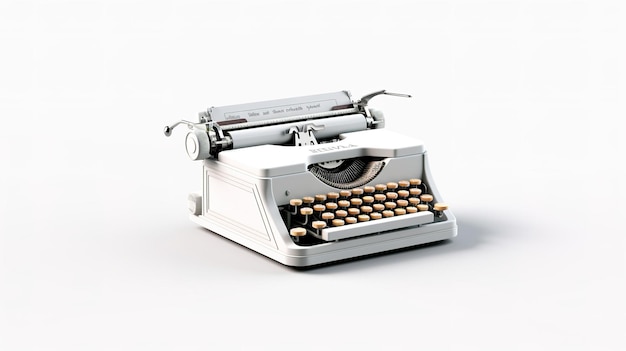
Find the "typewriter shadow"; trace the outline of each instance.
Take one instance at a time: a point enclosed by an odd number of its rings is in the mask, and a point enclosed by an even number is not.
[[[371,267],[380,267],[384,265],[391,265],[404,264],[418,260],[473,248],[480,245],[489,239],[486,239],[495,232],[496,226],[491,226],[488,222],[478,219],[474,222],[463,219],[461,224],[459,224],[458,235],[453,239],[436,242],[380,253],[310,267],[296,268],[289,268],[293,270],[311,274],[323,274],[345,272],[364,269]]]

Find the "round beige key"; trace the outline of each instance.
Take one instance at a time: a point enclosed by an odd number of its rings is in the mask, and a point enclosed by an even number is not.
[[[361,214],[362,215],[358,215],[358,218],[357,216],[359,222],[363,222],[371,220],[370,219],[369,215]]]
[[[372,194],[376,191],[375,187],[371,186],[365,186],[363,189],[365,194]]]
[[[374,213],[370,213],[369,215],[372,220],[374,220],[382,218],[382,214],[377,212],[372,212]]]
[[[408,201],[403,199],[400,199],[396,201],[397,206],[401,207],[405,207],[408,206],[409,202]]]
[[[314,202],[315,201],[314,197],[306,196],[302,198],[303,203],[306,204],[310,204]]]
[[[402,180],[398,181],[398,183],[399,187],[406,188],[408,188],[410,186],[410,182],[406,180]]]
[[[408,198],[410,194],[411,193],[407,190],[400,190],[397,192],[399,197],[402,198]]]
[[[363,200],[359,198],[354,198],[350,199],[351,206],[361,206],[363,202]]]
[[[295,227],[290,230],[290,235],[294,237],[301,237],[306,235],[306,229],[301,227]]]
[[[387,192],[386,195],[387,199],[392,200],[394,200],[398,198],[398,193],[394,192]]]
[[[370,204],[374,202],[375,200],[376,199],[372,196],[366,195],[367,196],[363,196],[362,199],[365,204]]]
[[[325,205],[319,204],[317,204],[313,206],[313,210],[316,212],[322,212],[326,210],[326,209]]]
[[[343,218],[347,216],[348,214],[348,212],[344,210],[338,210],[335,212],[335,216],[339,218]]]
[[[338,204],[334,202],[327,202],[325,205],[326,209],[332,211],[336,210],[338,208]]]
[[[444,203],[435,203],[433,207],[435,211],[443,211],[448,209],[448,205]]]
[[[330,200],[337,200],[339,198],[340,194],[336,192],[331,192],[327,193],[327,198]]]
[[[386,207],[382,204],[378,204],[377,202],[377,204],[373,204],[372,207],[374,211],[379,212],[384,210],[385,208]]]
[[[394,209],[394,212],[396,216],[402,215],[406,214],[406,210],[402,208],[398,208]]]
[[[382,194],[375,194],[374,197],[375,201],[379,202],[383,202],[386,201],[386,195]]]
[[[391,210],[386,210],[382,212],[382,215],[387,218],[389,217],[393,217],[395,215],[393,211]]]
[[[416,206],[421,202],[419,198],[413,197],[412,197],[408,199],[409,203],[413,206]]]
[[[412,188],[410,189],[409,190],[410,196],[416,197],[422,194],[422,190],[418,188]]]
[[[335,215],[333,213],[329,212],[324,212],[323,214],[322,212],[321,218],[328,221],[329,220],[334,219]]]
[[[383,191],[387,190],[387,186],[384,184],[376,184],[375,186],[375,190],[379,192],[385,192]]]
[[[291,199],[290,201],[290,205],[295,207],[300,206],[301,206],[303,202],[302,199]]]
[[[346,208],[350,206],[350,202],[347,200],[339,200],[338,202],[338,206],[342,208]]]
[[[304,207],[300,209],[300,213],[303,215],[312,215],[313,213],[313,209],[309,207]]]
[[[406,208],[406,212],[410,214],[410,213],[414,213],[418,212],[418,211],[417,207],[411,206],[407,206]]]
[[[410,179],[409,181],[411,186],[418,186],[422,184],[422,183],[421,179],[413,178],[415,179]]]
[[[357,219],[354,217],[347,217],[344,219],[346,224],[352,224],[357,223]]]
[[[360,210],[357,208],[348,208],[348,210],[347,210],[349,215],[351,216],[355,216],[359,214],[360,214]]]
[[[360,213],[368,214],[372,212],[373,210],[374,209],[370,206],[361,206],[360,211],[362,212]]]
[[[314,196],[315,200],[315,201],[321,203],[326,201],[327,197],[325,194],[318,194]]]
[[[322,229],[326,227],[326,222],[322,221],[313,221],[311,224],[312,228],[319,230]]]
[[[355,188],[351,190],[352,195],[355,196],[359,196],[363,195],[364,191],[362,188]]]
[[[420,197],[421,202],[427,203],[433,201],[433,196],[430,194],[422,194]]]
[[[388,182],[386,185],[388,190],[394,190],[398,188],[398,183],[392,182]]]
[[[393,209],[397,207],[397,204],[394,202],[385,202],[385,204],[384,204],[387,209]]]
[[[342,197],[349,198],[351,195],[351,191],[349,190],[341,190],[340,192],[340,196]]]
[[[322,221],[313,221],[311,224],[312,227],[317,230],[317,234],[318,236],[321,235],[321,230],[327,226],[326,222]]]
[[[428,205],[424,204],[418,204],[417,207],[419,211],[428,211],[429,209]]]
[[[343,226],[345,223],[345,221],[341,219],[333,219],[332,221],[332,225],[336,227],[339,226]]]

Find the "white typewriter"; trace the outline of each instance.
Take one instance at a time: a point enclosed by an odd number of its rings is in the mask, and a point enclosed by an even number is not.
[[[191,129],[184,142],[190,159],[203,161],[203,193],[189,195],[190,219],[203,227],[288,266],[303,267],[388,251],[453,238],[457,233],[456,219],[443,201],[433,182],[424,145],[418,140],[385,130],[383,113],[367,106],[370,99],[381,94],[410,97],[381,90],[354,101],[348,91],[212,108],[200,113],[198,122],[180,121],[164,128],[167,137],[177,125],[186,125]]]

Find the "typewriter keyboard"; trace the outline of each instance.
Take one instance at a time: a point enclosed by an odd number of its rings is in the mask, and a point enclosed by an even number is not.
[[[427,193],[427,186],[419,179],[411,179],[348,190],[343,190],[299,198],[291,199],[289,204],[281,207],[281,213],[292,238],[294,242],[300,245],[313,245],[321,243],[371,234],[443,220],[444,212],[449,207],[443,203],[435,203],[432,195]]]

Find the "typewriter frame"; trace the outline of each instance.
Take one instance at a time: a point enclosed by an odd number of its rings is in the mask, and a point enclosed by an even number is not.
[[[290,198],[296,198],[315,193],[324,193],[337,190],[322,182],[307,171],[277,175],[259,173],[233,166],[233,158],[243,160],[256,154],[260,157],[273,147],[278,148],[287,146],[265,145],[253,148],[223,151],[217,158],[203,160],[203,195],[189,194],[190,219],[203,227],[287,266],[302,267],[317,265],[449,239],[457,235],[456,219],[449,210],[444,211],[442,220],[422,225],[407,227],[309,246],[300,246],[292,240],[279,212],[279,206],[286,204]],[[369,184],[397,181],[399,172],[409,178],[420,178],[428,185],[429,191],[439,203],[443,201],[437,189],[430,171],[427,154],[421,142],[383,129],[377,129],[340,135],[343,141],[360,140],[365,136],[379,140],[399,140],[412,143],[412,147],[406,148],[404,154],[386,158],[386,166]],[[337,157],[346,157],[345,150],[338,149],[316,154],[318,160],[331,160]],[[356,146],[353,154],[363,154],[363,148]],[[376,153],[381,151],[370,147],[366,149]],[[308,147],[300,145],[300,150]]]

